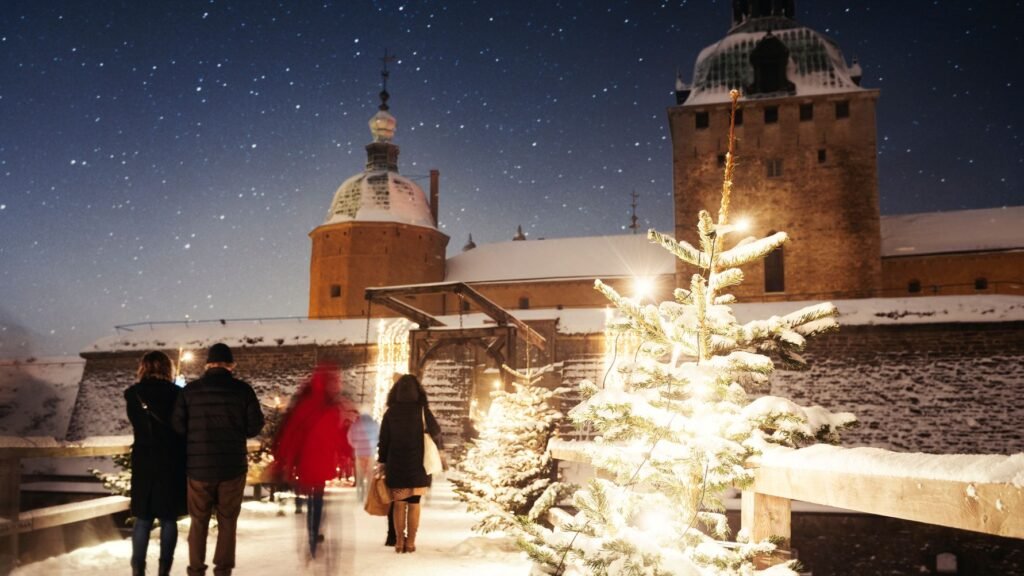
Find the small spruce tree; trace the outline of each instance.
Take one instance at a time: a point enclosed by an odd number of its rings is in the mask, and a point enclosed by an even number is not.
[[[552,486],[553,461],[547,449],[549,441],[563,415],[552,407],[551,398],[559,390],[549,390],[537,385],[542,369],[531,375],[514,372],[521,382],[514,383],[514,392],[495,392],[488,414],[478,438],[473,441],[449,478],[454,485],[457,497],[467,503],[469,510],[482,516],[472,529],[485,533],[511,527],[514,523],[514,516],[527,515],[540,496]]]
[[[596,287],[617,307],[619,315],[610,328],[639,344],[614,367],[600,385],[585,381],[580,385],[585,400],[570,412],[570,419],[597,432],[595,440],[586,447],[589,459],[602,474],[572,496],[575,515],[556,510],[554,526],[521,519],[520,545],[535,559],[535,572],[548,574],[643,575],[721,574],[726,575],[795,574],[792,561],[757,572],[753,558],[773,553],[771,541],[749,542],[743,535],[730,542],[722,497],[729,488],[747,486],[754,478],[750,460],[771,444],[795,446],[816,440],[837,441],[838,430],[854,422],[852,414],[832,414],[820,407],[804,408],[782,398],[763,397],[751,402],[747,392],[764,389],[774,366],[767,353],[794,367],[804,364],[799,354],[807,336],[836,328],[836,308],[829,303],[811,306],[785,316],[740,324],[729,307],[736,299],[726,292],[743,281],[742,266],[765,256],[788,240],[784,232],[759,239],[747,238],[729,246],[727,239],[738,230],[729,221],[734,139],[731,128],[718,220],[701,210],[698,221],[699,247],[649,231],[649,238],[697,269],[687,289],[676,288],[673,301],[645,306],[597,280]],[[733,92],[733,115],[737,106],[738,92]]]

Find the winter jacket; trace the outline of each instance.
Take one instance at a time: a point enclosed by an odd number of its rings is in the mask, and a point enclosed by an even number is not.
[[[325,389],[327,377],[319,371],[311,380],[307,388],[286,416],[274,444],[274,456],[275,466],[284,479],[304,489],[323,487],[326,482],[337,477],[339,468],[352,459],[352,450],[346,438],[349,423],[344,418],[346,404],[335,401]]]
[[[134,437],[131,455],[131,514],[136,517],[151,519],[179,517],[186,514],[185,444],[183,440],[171,427],[172,412],[181,389],[169,381],[155,378],[147,378],[126,389],[124,393],[128,416],[133,428]]]
[[[426,408],[417,403],[396,403],[387,409],[382,419],[378,447],[378,461],[385,464],[385,482],[389,488],[402,488],[425,487],[430,485],[432,479],[426,473],[423,466],[423,445],[424,439],[423,416],[425,411],[427,429],[440,450],[443,447],[441,429],[433,414]]]
[[[174,429],[185,437],[187,453],[187,473],[189,478],[207,482],[227,480],[246,474],[248,468],[246,439],[255,437],[264,426],[264,417],[255,393],[249,384],[233,377],[229,370],[217,367],[208,369],[201,378],[189,383],[178,397],[174,410],[172,422]]]

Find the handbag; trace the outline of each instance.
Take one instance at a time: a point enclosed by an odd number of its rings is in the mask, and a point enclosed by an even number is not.
[[[391,502],[390,491],[386,485],[383,475],[374,474],[371,478],[368,487],[364,509],[368,514],[376,516],[387,516],[389,512]]]
[[[437,446],[430,434],[427,428],[425,417],[425,407],[422,413],[424,434],[424,449],[423,466],[427,475],[432,475],[443,471],[443,463]]]

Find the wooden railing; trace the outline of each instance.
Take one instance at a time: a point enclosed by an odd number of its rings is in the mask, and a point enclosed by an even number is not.
[[[791,538],[791,504],[794,500],[852,511],[908,520],[1012,538],[1024,539],[1024,456],[976,455],[971,457],[934,455],[906,454],[874,449],[848,449],[832,448],[826,454],[808,449],[786,453],[787,458],[766,456],[756,469],[754,483],[742,492],[741,509],[741,525],[754,541],[774,536],[782,542],[778,556],[764,561],[766,565],[787,559]],[[555,459],[589,464],[585,442],[552,441],[550,451]],[[972,471],[959,469],[967,459],[983,460],[986,470],[999,469],[998,477],[1009,478],[1005,481],[987,481],[992,475],[979,471],[977,480],[966,480]],[[859,472],[849,472],[850,466],[836,466],[844,460],[857,458]],[[913,472],[921,457],[926,457],[930,471]]]
[[[109,515],[129,509],[129,499],[121,496],[105,496],[82,502],[55,506],[22,512],[20,508],[21,473],[21,460],[33,458],[50,458],[112,456],[129,452],[132,441],[132,436],[96,437],[79,442],[62,442],[49,437],[0,437],[0,573],[7,574],[18,562],[18,534]]]

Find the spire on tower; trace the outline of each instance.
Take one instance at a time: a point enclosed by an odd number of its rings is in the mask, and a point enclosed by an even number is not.
[[[393,55],[389,55],[388,50],[385,49],[384,55],[381,59],[382,63],[381,77],[382,81],[382,89],[379,95],[382,103],[379,106],[379,110],[386,111],[389,109],[387,102],[390,96],[387,90],[387,82],[389,75],[388,64],[395,61],[396,57]]]
[[[629,227],[632,231],[632,234],[636,234],[638,230],[638,222],[637,211],[638,201],[639,195],[634,188],[631,193],[631,200],[632,198],[631,207],[632,211],[631,220]]]

